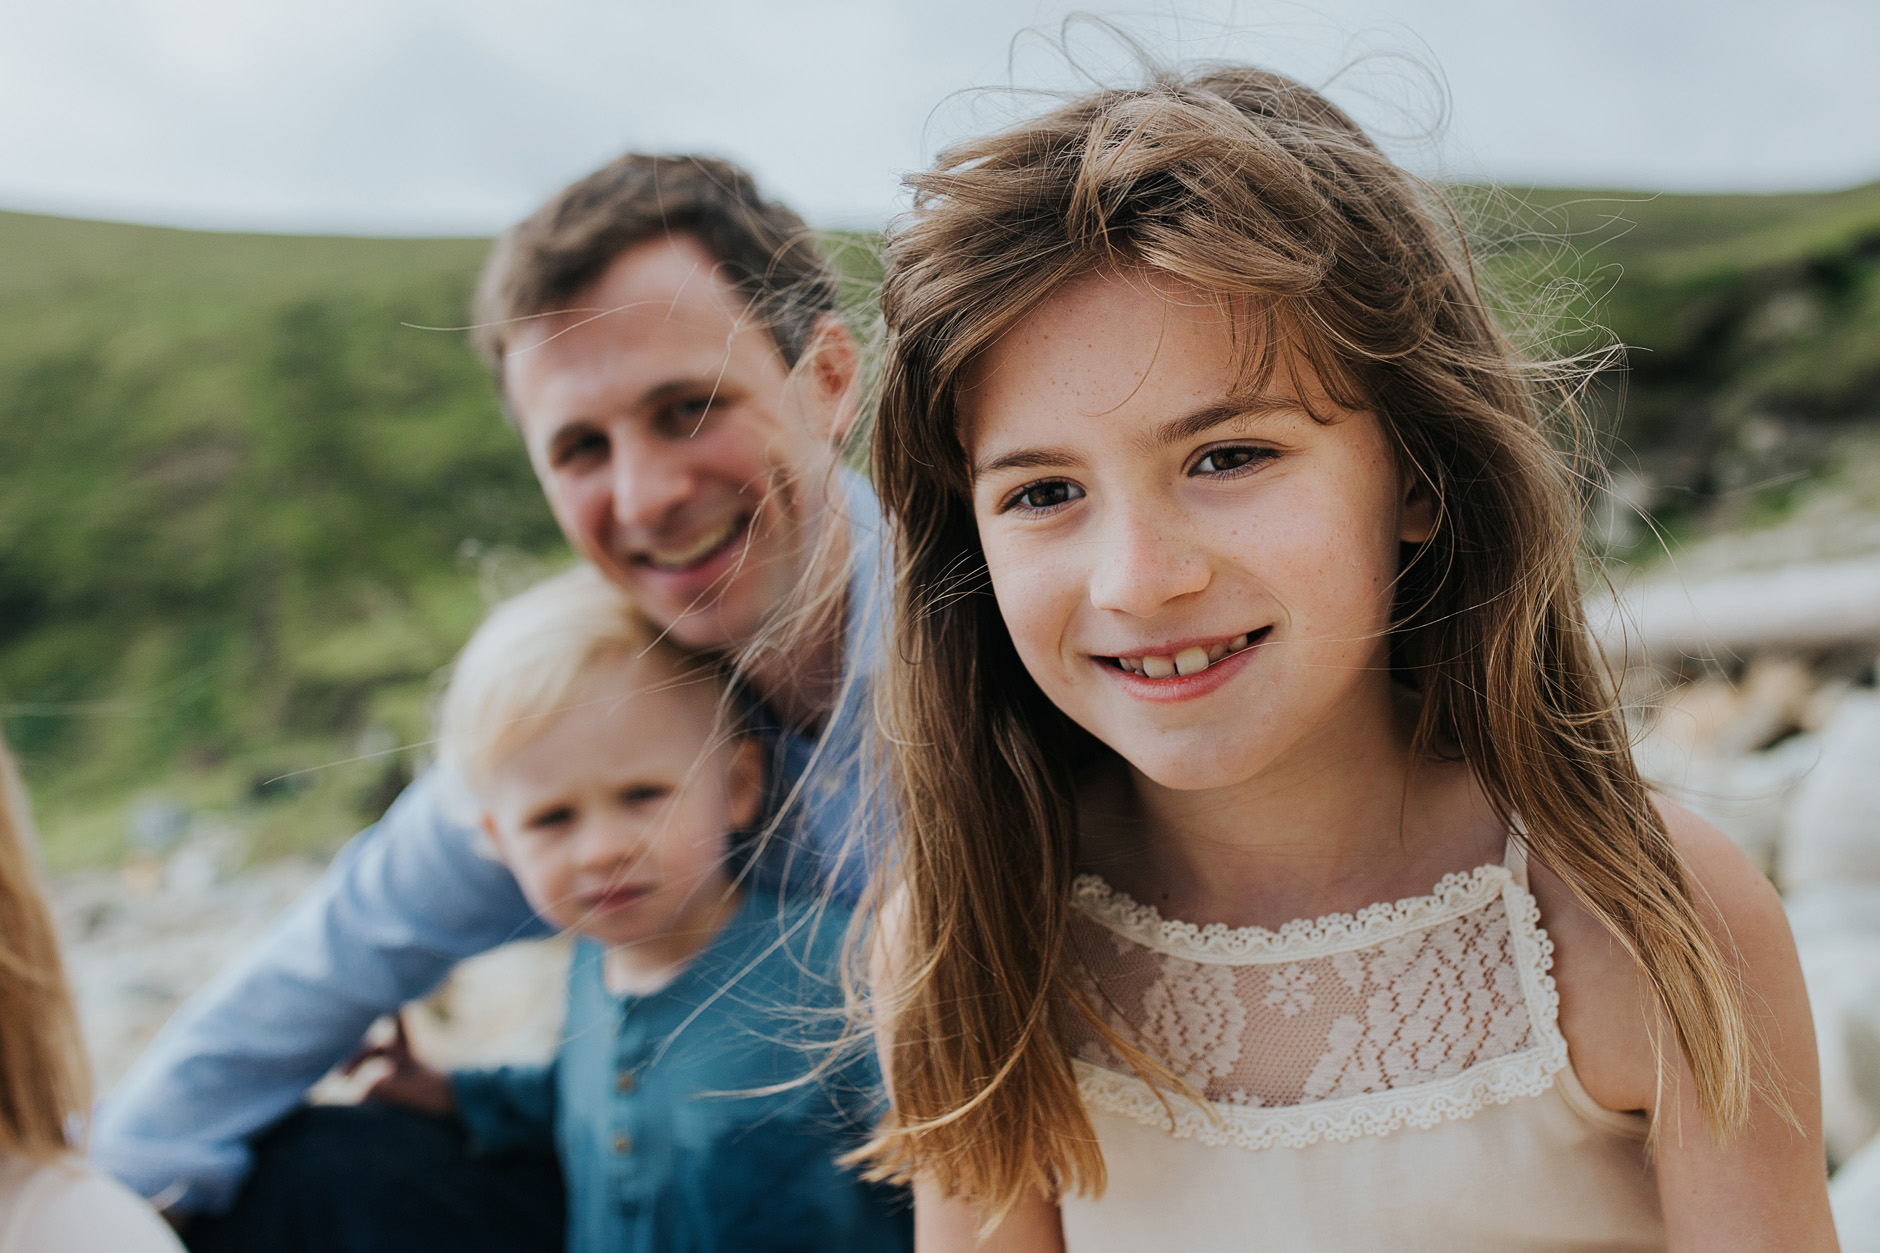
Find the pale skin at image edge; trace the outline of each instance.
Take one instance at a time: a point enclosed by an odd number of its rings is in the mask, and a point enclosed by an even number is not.
[[[988,349],[972,381],[967,445],[975,471],[974,506],[998,604],[1025,667],[1055,704],[1116,751],[1127,767],[1109,778],[1156,840],[1129,842],[1094,817],[1115,805],[1084,806],[1086,840],[1112,885],[1184,922],[1267,926],[1426,893],[1442,874],[1500,860],[1505,833],[1464,766],[1410,762],[1404,723],[1394,712],[1381,634],[1400,544],[1428,531],[1427,507],[1398,475],[1379,419],[1361,412],[1318,423],[1307,411],[1336,412],[1301,359],[1274,375],[1280,401],[1167,445],[1142,440],[1142,431],[1220,403],[1233,389],[1227,328],[1204,295],[1143,274],[1107,274],[1070,283]],[[1535,865],[1531,886],[1555,946],[1553,970],[1571,1062],[1591,1097],[1608,1110],[1645,1112],[1658,1124],[1655,1166],[1671,1249],[1830,1249],[1813,1032],[1792,939],[1774,889],[1714,826],[1661,801],[1707,925],[1741,973],[1752,1026],[1769,1048],[1774,1081],[1800,1126],[1759,1096],[1749,1125],[1725,1148],[1711,1138],[1676,1043],[1661,1088],[1653,1048],[1655,1006],[1634,963],[1556,876]],[[1270,625],[1273,632],[1217,688],[1192,701],[1140,701],[1111,659],[1182,641],[1229,638]],[[977,1212],[916,1179],[916,1240],[921,1253],[1062,1248],[1056,1204],[1035,1196],[981,1242]],[[1258,831],[1223,815],[1258,812]]]
[[[715,682],[682,679],[649,657],[615,664],[584,682],[577,701],[495,762],[477,788],[484,830],[537,913],[560,929],[588,937],[606,947],[602,974],[610,993],[648,995],[669,983],[721,930],[742,900],[726,866],[730,832],[750,826],[762,799],[762,754],[749,737],[726,739],[717,733],[718,693]],[[445,1116],[456,1108],[448,1076],[413,1055],[401,1027],[390,1043],[361,1052],[349,1065],[380,1057],[392,1066],[367,1098]]]

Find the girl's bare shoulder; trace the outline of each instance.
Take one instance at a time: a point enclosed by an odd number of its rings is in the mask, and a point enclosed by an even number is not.
[[[1554,944],[1553,975],[1560,998],[1560,1024],[1577,1077],[1595,1101],[1608,1109],[1650,1111],[1659,1091],[1653,1036],[1654,1002],[1641,968],[1620,943],[1556,875],[1536,863],[1531,878],[1543,925]],[[1656,801],[1686,870],[1701,919],[1743,980],[1748,1001],[1766,1004],[1804,1002],[1799,965],[1781,900],[1766,876],[1712,823],[1661,797]]]

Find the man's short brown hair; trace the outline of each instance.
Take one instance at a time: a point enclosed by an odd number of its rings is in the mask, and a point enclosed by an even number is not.
[[[481,274],[472,307],[472,342],[501,383],[507,342],[520,320],[562,308],[583,288],[598,279],[621,253],[647,238],[680,233],[697,239],[718,263],[720,277],[749,300],[751,311],[771,333],[786,364],[794,366],[807,348],[819,318],[837,311],[837,287],[821,250],[801,218],[780,203],[763,197],[750,173],[729,161],[697,156],[659,156],[629,153],[567,187],[499,238]]]

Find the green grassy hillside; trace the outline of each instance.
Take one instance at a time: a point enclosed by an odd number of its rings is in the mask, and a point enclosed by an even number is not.
[[[393,788],[408,763],[397,753],[339,770],[288,774],[422,736],[426,684],[482,612],[476,578],[491,553],[554,554],[561,542],[480,366],[457,334],[411,328],[458,325],[485,246],[481,241],[403,241],[218,235],[0,214],[0,713],[39,796],[54,862],[108,855],[123,837],[123,802],[142,788],[159,787],[182,806],[255,811],[261,844],[302,842],[301,822],[337,822],[342,836]]]
[[[55,865],[115,858],[150,797],[240,826],[256,852],[336,844],[385,803],[415,762],[432,678],[481,615],[486,593],[565,553],[483,371],[457,332],[413,328],[458,326],[485,243],[207,234],[0,213],[0,719],[34,786]],[[1521,304],[1551,305],[1565,327],[1601,322],[1634,350],[1597,391],[1633,495],[1674,527],[1696,528],[1784,505],[1803,475],[1833,467],[1838,441],[1880,419],[1880,185],[1827,195],[1698,197],[1550,191],[1465,196],[1472,216],[1498,224],[1483,237],[1487,272]],[[846,268],[867,271],[865,249],[849,247]],[[1563,343],[1590,345],[1598,334],[1581,330]]]
[[[1841,192],[1821,194],[1706,196],[1539,190],[1502,198],[1502,218],[1526,229],[1503,232],[1490,248],[1498,266],[1521,279],[1515,290],[1533,292],[1563,274],[1579,285],[1566,307],[1568,324],[1584,318],[1627,347],[1625,369],[1608,376],[1598,398],[1615,437],[1611,460],[1635,474],[1645,502],[1661,521],[1678,526],[1720,526],[1782,505],[1800,485],[1833,466],[1848,430],[1880,420],[1880,183]]]

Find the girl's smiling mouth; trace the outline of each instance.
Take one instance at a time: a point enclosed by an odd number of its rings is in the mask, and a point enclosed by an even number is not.
[[[1227,658],[1236,655],[1261,643],[1271,632],[1271,625],[1231,637],[1185,644],[1158,652],[1145,651],[1103,659],[1126,673],[1157,682],[1200,674]]]

